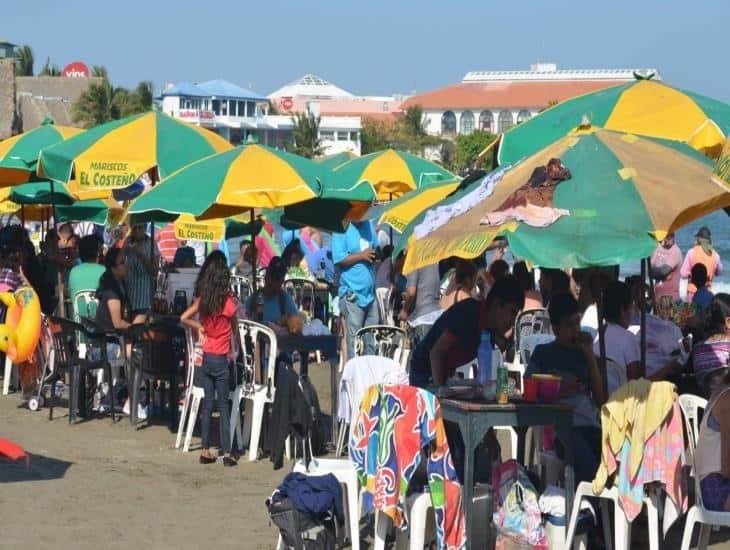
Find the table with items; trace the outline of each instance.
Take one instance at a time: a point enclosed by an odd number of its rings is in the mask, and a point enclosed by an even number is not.
[[[517,454],[517,461],[524,464],[525,434],[529,427],[551,425],[555,427],[556,435],[564,447],[565,455],[566,517],[570,517],[571,508],[574,496],[574,463],[572,434],[573,422],[573,407],[562,404],[543,404],[518,401],[505,404],[490,403],[482,400],[467,400],[452,398],[441,398],[440,402],[444,420],[458,425],[463,439],[465,451],[464,460],[464,478],[463,495],[465,504],[467,545],[470,549],[470,535],[474,519],[471,512],[474,488],[474,452],[490,428],[501,426],[510,426],[515,428],[519,435]]]

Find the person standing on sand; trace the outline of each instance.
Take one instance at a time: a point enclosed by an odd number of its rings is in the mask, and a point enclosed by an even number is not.
[[[236,317],[237,305],[229,290],[230,274],[225,256],[221,251],[214,251],[206,259],[201,269],[195,284],[195,299],[192,304],[181,316],[181,322],[187,326],[197,330],[203,347],[203,361],[201,366],[195,368],[195,375],[196,384],[204,388],[205,395],[201,418],[202,448],[199,460],[202,465],[216,462],[217,458],[210,454],[210,425],[213,409],[213,400],[216,394],[220,419],[220,446],[223,453],[223,464],[227,467],[235,466],[237,462],[231,455],[231,439],[229,435],[229,365],[234,356],[234,326],[237,322]],[[193,318],[199,314],[199,321]]]
[[[661,242],[652,255],[650,261],[651,277],[656,281],[655,288],[655,296],[657,301],[663,296],[670,296],[673,302],[679,301],[680,268],[682,264],[682,254],[680,248],[677,246],[674,233],[668,233],[663,241]]]
[[[721,258],[713,246],[711,233],[708,227],[702,226],[696,235],[696,245],[688,252],[686,256],[680,272],[682,278],[689,278],[692,272],[692,268],[699,263],[704,264],[707,270],[708,279],[706,287],[711,288],[713,278],[721,274],[723,269]],[[686,302],[692,303],[694,295],[697,290],[696,286],[690,281],[687,287]]]

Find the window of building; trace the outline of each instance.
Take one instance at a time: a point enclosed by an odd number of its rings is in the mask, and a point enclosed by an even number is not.
[[[499,116],[499,132],[503,133],[505,132],[514,126],[514,123],[511,111],[502,111]]]
[[[520,124],[525,121],[530,119],[531,118],[531,114],[529,111],[525,110],[521,110],[518,114],[517,120],[517,124]]]
[[[349,138],[349,132],[345,131],[338,131],[337,134],[337,140],[340,141],[347,141]]]
[[[319,132],[319,136],[321,140],[334,141],[335,135],[334,131],[330,130],[320,130]]]
[[[494,119],[493,115],[491,111],[485,110],[480,113],[479,118],[479,129],[483,131],[492,132],[494,131],[493,127],[494,123]]]
[[[229,116],[237,116],[238,111],[237,110],[237,101],[231,100],[229,100]]]
[[[464,111],[461,116],[461,126],[460,130],[461,134],[470,135],[474,130],[474,121],[475,121],[473,113],[470,111]]]
[[[358,133],[357,131],[354,131],[350,132],[350,140],[354,142],[357,142],[359,138]]]
[[[237,115],[241,117],[246,116],[246,102],[244,101],[237,101]]]
[[[228,101],[224,100],[220,101],[221,107],[221,116],[228,116]]]
[[[456,133],[456,118],[455,114],[451,111],[447,111],[443,113],[441,120],[441,133],[445,135],[452,135]]]
[[[250,101],[246,102],[246,112],[248,117],[255,117],[256,115],[256,103],[254,102]]]
[[[221,101],[219,100],[213,99],[212,102],[212,109],[215,115],[220,115],[221,113]]]

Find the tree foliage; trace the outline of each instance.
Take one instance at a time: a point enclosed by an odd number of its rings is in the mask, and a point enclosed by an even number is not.
[[[408,107],[401,117],[390,123],[372,119],[364,119],[361,134],[361,147],[363,155],[390,147],[408,152],[417,155],[424,155],[426,147],[440,145],[443,141],[437,137],[429,135],[426,129],[425,119],[422,108],[418,105]]]
[[[38,76],[50,76],[57,77],[61,75],[61,72],[59,68],[56,64],[51,63],[50,59],[48,56]]]
[[[34,56],[32,48],[28,45],[24,45],[19,47],[16,53],[16,74],[19,76],[33,76],[34,72]]]
[[[294,144],[290,148],[291,152],[307,158],[314,158],[323,154],[323,148],[319,136],[320,117],[316,116],[310,112],[305,113],[297,113],[291,118],[294,124],[293,131]]]
[[[467,135],[461,134],[456,137],[455,142],[455,148],[453,162],[453,167],[458,171],[463,171],[473,167],[480,153],[490,144],[496,139],[496,136],[488,132],[479,130],[477,130]]]
[[[131,91],[122,87],[114,87],[109,80],[106,68],[102,66],[93,66],[92,71],[93,76],[103,79],[100,83],[91,84],[72,107],[73,118],[75,122],[87,128],[131,115],[148,111],[152,108],[153,98],[152,83],[147,81],[140,82],[135,89]]]

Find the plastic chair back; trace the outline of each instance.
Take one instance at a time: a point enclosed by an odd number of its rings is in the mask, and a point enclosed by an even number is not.
[[[369,337],[373,341],[374,355],[377,355],[400,361],[403,353],[406,348],[407,334],[405,330],[398,327],[386,325],[375,325],[358,330],[355,336],[355,351],[356,355],[362,355],[365,353],[366,341]]]
[[[291,278],[284,281],[284,290],[290,294],[298,309],[302,312],[307,314],[310,319],[314,318],[315,314],[316,284],[312,281],[304,278]]]
[[[264,383],[267,388],[267,398],[271,398],[275,389],[275,369],[278,352],[278,343],[277,338],[273,330],[262,324],[248,320],[239,320],[238,325],[243,361],[243,376],[242,385],[252,387],[255,382],[256,358],[256,352],[259,350],[261,359],[265,361],[266,377]]]
[[[174,377],[180,364],[180,360],[185,344],[185,334],[182,327],[165,323],[153,322],[142,325],[132,325],[128,330],[128,335],[132,345],[132,359],[136,367],[146,374],[161,378]]]
[[[516,318],[514,330],[514,341],[515,349],[520,350],[521,342],[524,337],[535,334],[552,334],[552,328],[547,310],[545,309],[535,309],[521,312]]]
[[[693,460],[695,450],[699,434],[700,422],[700,413],[706,409],[708,402],[707,400],[699,396],[691,394],[683,394],[678,397],[679,406],[682,412],[683,421],[687,438],[687,447],[689,451],[690,457]]]
[[[376,301],[379,311],[380,322],[384,325],[395,325],[393,317],[393,310],[391,298],[392,291],[389,287],[381,288],[376,288]]]
[[[522,365],[528,365],[531,356],[537,346],[540,345],[552,342],[555,338],[553,334],[539,333],[524,335],[520,340],[518,349],[521,359]]]
[[[248,298],[253,294],[253,288],[251,282],[246,277],[239,275],[231,275],[230,280],[230,287],[233,294],[238,298],[241,303],[245,303]]]

